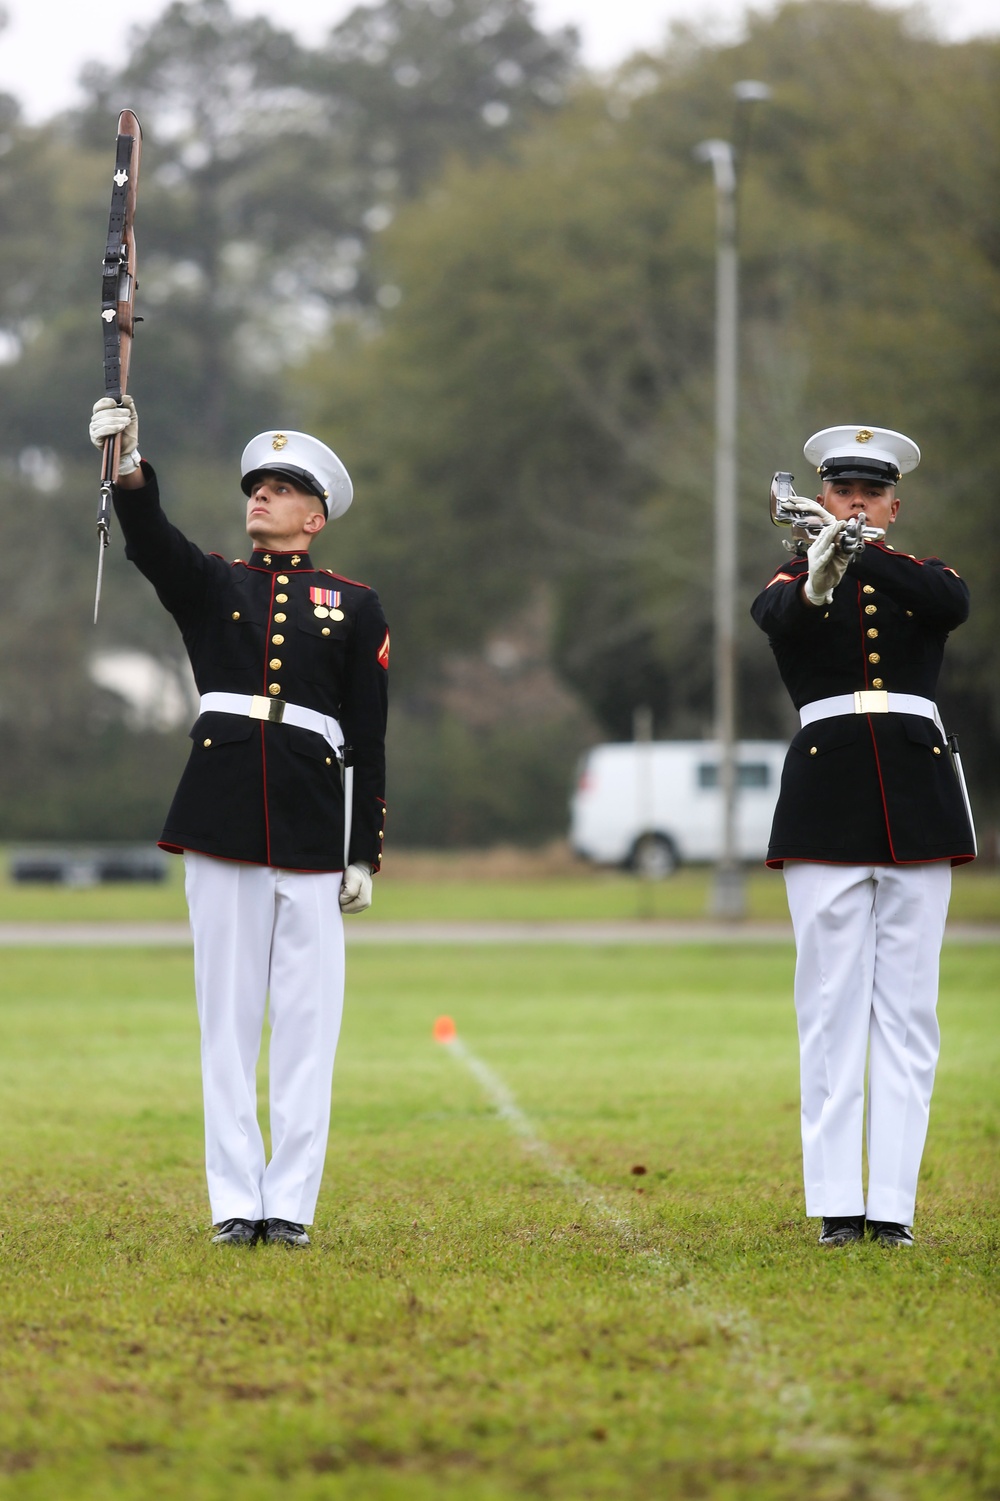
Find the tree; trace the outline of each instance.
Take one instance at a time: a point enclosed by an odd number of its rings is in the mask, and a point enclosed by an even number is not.
[[[72,825],[89,832],[112,812],[107,798],[131,752],[123,705],[95,686],[88,671],[93,652],[111,644],[144,649],[180,672],[180,644],[172,627],[113,545],[98,633],[84,632],[93,586],[96,460],[85,439],[85,413],[101,387],[96,272],[106,226],[113,126],[123,102],[136,109],[145,126],[139,219],[141,327],[131,382],[142,412],[142,447],[160,460],[173,516],[203,545],[243,551],[235,462],[250,432],[293,419],[286,370],[343,305],[374,315],[379,284],[368,274],[369,246],[399,200],[417,192],[445,154],[498,152],[537,113],[554,108],[573,61],[571,37],[543,38],[522,0],[469,0],[374,7],[349,17],[322,53],[309,54],[279,27],[237,17],[224,0],[174,0],[153,25],[135,32],[128,65],[115,75],[96,65],[87,70],[88,104],[76,114],[35,130],[20,125],[13,100],[0,99],[0,270],[0,461],[8,483],[1,504],[7,540],[0,572],[19,608],[5,623],[0,710],[8,831],[25,832],[13,791],[29,783],[35,795],[19,811],[40,830]],[[165,763],[179,764],[185,746],[182,734],[159,741],[140,768],[162,782]],[[156,796],[113,814],[109,832],[133,832],[156,804]],[[391,40],[381,60],[371,51],[372,27]],[[448,59],[445,74],[434,75],[433,58]]]
[[[209,455],[243,443],[249,429],[266,425],[283,406],[280,389],[284,367],[301,356],[341,306],[374,307],[380,290],[369,273],[368,249],[401,199],[420,191],[445,154],[502,150],[510,133],[561,96],[561,82],[571,66],[571,38],[547,39],[533,26],[525,0],[391,0],[357,10],[333,31],[326,50],[311,54],[263,18],[242,20],[224,0],[174,0],[151,27],[137,32],[130,61],[118,75],[94,66],[86,72],[91,98],[79,124],[84,140],[103,139],[117,100],[128,99],[144,123],[144,297],[158,312],[147,338],[146,366],[157,369],[157,419],[166,436],[184,432],[184,447]]]
[[[514,135],[563,103],[572,72],[578,37],[571,27],[548,35],[537,30],[529,0],[384,0],[378,5],[360,5],[332,32],[325,51],[312,59],[308,74],[317,93],[328,98],[332,129],[345,128],[352,142],[351,156],[360,167],[367,163],[375,206],[415,198],[454,154],[476,162],[503,152]]]
[[[538,33],[526,0],[388,0],[356,10],[312,53],[270,23],[236,18],[224,0],[178,0],[136,40],[129,66],[117,77],[90,71],[90,104],[79,116],[29,130],[1,100],[0,207],[0,459],[6,474],[0,580],[16,605],[4,625],[0,728],[8,788],[47,786],[51,821],[64,816],[58,757],[79,758],[81,785],[109,786],[129,752],[120,710],[88,680],[89,652],[113,641],[178,661],[174,629],[114,548],[98,636],[80,631],[89,611],[96,468],[82,425],[100,373],[96,262],[106,225],[108,160],[118,106],[135,105],[145,125],[139,300],[146,315],[132,367],[145,449],[160,460],[172,513],[202,545],[243,550],[234,463],[249,432],[275,422],[320,427],[351,468],[359,500],[319,554],[343,571],[377,582],[395,627],[396,734],[421,749],[402,823],[422,839],[462,788],[446,838],[510,836],[522,809],[525,833],[543,835],[563,821],[555,788],[588,735],[628,735],[636,702],[653,705],[659,734],[698,734],[710,727],[713,190],[693,146],[729,130],[730,85],[748,75],[772,84],[743,177],[742,606],[782,555],[764,508],[772,470],[797,468],[804,435],[843,417],[895,426],[918,437],[925,459],[906,487],[900,546],[943,554],[971,579],[976,609],[951,646],[945,713],[964,733],[977,789],[996,776],[1000,738],[1000,602],[992,585],[1000,560],[992,513],[998,454],[996,314],[1000,300],[995,41],[946,46],[920,31],[919,17],[845,0],[797,0],[750,22],[738,45],[678,29],[662,54],[635,57],[609,86],[573,77],[572,38]],[[740,649],[743,732],[784,734],[790,715],[763,638],[747,623]],[[519,621],[562,678],[499,683],[489,655]],[[475,701],[495,698],[494,719],[471,717],[453,685],[475,679]]]
[[[996,454],[994,313],[997,300],[995,42],[945,46],[922,33],[914,16],[811,0],[751,20],[745,41],[722,48],[681,32],[662,56],[635,59],[610,90],[584,89],[571,108],[519,140],[515,159],[452,167],[434,193],[404,212],[384,238],[385,270],[403,299],[376,339],[339,337],[309,368],[318,419],[350,455],[367,512],[358,519],[357,565],[379,579],[401,639],[404,680],[419,683],[451,641],[474,640],[546,578],[557,591],[553,646],[560,667],[611,733],[627,735],[635,702],[653,702],[660,733],[696,733],[711,725],[710,548],[713,233],[711,179],[691,154],[698,140],[725,132],[730,84],[743,76],[765,77],[775,90],[774,104],[763,109],[743,191],[744,328],[743,603],[747,604],[780,556],[764,507],[769,474],[797,462],[804,435],[849,413],[922,436],[926,461],[907,487],[907,542],[917,551],[952,549],[985,604],[986,634],[997,641],[987,561],[996,543],[970,548],[961,531],[981,524]],[[985,673],[985,635],[976,629],[955,638],[951,683],[962,687],[969,730],[979,732],[979,770],[997,761],[997,660]],[[747,625],[741,642],[744,733],[784,733],[789,713],[763,640]]]

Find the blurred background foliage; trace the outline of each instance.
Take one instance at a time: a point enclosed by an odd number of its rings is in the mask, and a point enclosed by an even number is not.
[[[0,837],[154,837],[186,752],[185,671],[174,627],[114,544],[98,631],[90,629],[97,467],[85,423],[99,386],[98,280],[116,112],[134,107],[145,127],[139,230],[141,328],[132,363],[143,450],[157,467],[171,514],[206,549],[244,553],[236,462],[247,437],[267,425],[305,426],[333,444],[354,475],[357,503],[316,549],[322,563],[378,586],[395,632],[389,828],[398,842],[445,846],[548,839],[563,832],[574,758],[589,742],[629,736],[635,705],[651,705],[658,736],[710,733],[714,201],[710,171],[692,156],[700,139],[732,134],[732,83],[754,77],[772,86],[741,159],[741,733],[783,737],[792,720],[768,650],[746,609],[783,554],[765,506],[771,472],[790,467],[810,493],[800,445],[810,432],[838,421],[877,423],[913,434],[925,457],[905,486],[895,545],[948,559],[972,585],[974,616],[952,641],[940,700],[961,737],[980,810],[994,819],[1000,802],[1000,552],[996,527],[1000,280],[1000,42],[941,43],[915,11],[883,11],[853,0],[804,0],[749,19],[737,45],[677,27],[662,54],[641,54],[604,80],[579,68],[573,32],[541,33],[527,0],[387,0],[358,8],[312,52],[264,20],[238,19],[223,0],[176,0],[135,41],[123,72],[87,69],[87,106],[35,128],[20,123],[15,100],[0,99],[0,457],[4,533],[0,673]],[[161,711],[114,688],[95,664],[125,650],[156,666]]]

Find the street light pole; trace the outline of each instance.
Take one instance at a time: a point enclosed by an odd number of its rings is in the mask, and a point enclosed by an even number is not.
[[[737,422],[738,418],[738,316],[737,166],[734,148],[728,141],[713,139],[702,142],[695,150],[696,157],[712,166],[716,200],[715,466],[714,471],[714,700],[715,734],[719,749],[719,783],[722,811],[720,850],[710,904],[711,916],[734,921],[746,916],[745,882],[737,844],[736,606],[738,594]],[[770,97],[768,85],[746,80],[733,86],[738,105]]]
[[[711,916],[737,920],[745,915],[744,881],[737,848],[736,821],[737,772],[736,765],[736,672],[735,609],[738,584],[737,541],[737,480],[738,258],[736,240],[736,171],[732,146],[725,140],[708,140],[699,146],[697,155],[712,165],[716,204],[715,449],[714,478],[714,708],[715,736],[719,750],[719,786],[721,806],[721,840],[710,905]]]

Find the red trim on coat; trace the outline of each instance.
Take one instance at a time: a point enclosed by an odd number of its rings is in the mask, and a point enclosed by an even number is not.
[[[372,586],[336,573],[330,569],[313,570],[323,572],[331,577],[364,589],[370,591]]]
[[[930,561],[941,563],[942,568],[957,578],[963,577],[956,570],[945,564],[938,558],[933,555],[927,558],[919,558],[914,555],[906,553],[893,547],[884,540],[880,540],[865,545],[874,547],[881,552],[889,554],[894,557],[901,557],[914,562],[921,566],[926,566]]]
[[[861,650],[861,659],[864,685],[866,689],[870,688],[867,656],[865,630],[865,618],[863,608],[863,593],[860,583],[856,583],[856,599],[858,610]]]
[[[206,858],[216,859],[228,863],[248,864],[260,868],[270,868],[304,874],[343,874],[343,867],[338,867],[317,869],[302,867],[280,866],[282,867],[269,866],[267,862],[250,861],[219,855],[215,853],[197,849],[192,846],[183,846],[159,840],[157,847],[170,854],[198,853]]]
[[[886,832],[893,864],[900,863],[896,858],[878,749],[871,715],[865,715],[871,737]],[[858,607],[863,678],[866,690],[870,688],[870,677],[868,657],[868,644],[863,603],[863,590],[859,581],[856,585],[856,596]]]
[[[266,864],[271,865],[271,852],[266,755],[265,722],[261,721],[260,727],[262,768],[262,789],[265,824],[265,841],[268,858]],[[274,602],[277,574],[273,572],[272,579],[268,621],[266,629],[262,667],[262,695],[267,696],[268,657],[273,624]]]
[[[866,715],[872,742],[886,831],[888,841],[893,864],[908,862],[898,861],[895,853],[891,827],[888,812],[886,796],[875,734],[871,715]]]
[[[975,857],[971,855],[955,855],[904,861],[900,860],[884,861],[862,861],[858,860],[848,861],[821,860],[805,857],[785,857],[765,860],[764,864],[767,868],[775,870],[781,869],[786,863],[813,863],[832,866],[867,865],[880,866],[884,865],[909,866],[949,862],[953,866],[971,862]]]

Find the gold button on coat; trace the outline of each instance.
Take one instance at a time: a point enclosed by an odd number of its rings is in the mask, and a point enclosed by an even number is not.
[[[863,587],[863,592],[866,594],[871,594],[875,592],[874,587],[866,583]]]
[[[880,678],[874,678],[872,681],[872,687],[876,689],[882,689],[884,685],[884,681]]]
[[[235,621],[240,619],[240,611],[237,610],[232,612],[232,616],[231,618]]]
[[[330,627],[323,627],[321,633],[322,635],[326,636],[330,636]]]
[[[810,755],[816,755],[819,749],[815,746],[811,746],[810,749]]]
[[[873,652],[868,655],[869,663],[876,664],[880,662],[880,654],[877,652]]]
[[[935,746],[933,748],[932,746],[933,754],[937,756],[941,754],[940,747]]]
[[[289,580],[287,575],[282,574],[277,576],[277,584],[284,585],[288,584]]]
[[[276,671],[280,669],[282,665],[281,659],[277,658],[272,658],[269,662],[269,668]]]
[[[287,602],[288,598],[287,594],[281,593],[277,593],[275,597],[276,602],[283,604]]]
[[[203,747],[207,748],[211,747],[212,743],[211,738],[207,738],[203,740]]]
[[[325,762],[328,766],[332,764],[332,758],[329,756],[325,758]]]
[[[871,615],[877,612],[877,606],[873,604],[869,604],[865,606],[865,614]]]
[[[879,632],[877,628],[872,627],[868,629],[866,633],[869,639],[877,639]]]
[[[284,642],[284,636],[279,633],[272,635],[271,640],[272,644],[281,646]]]
[[[277,612],[273,618],[276,623],[285,623],[287,616],[283,613]]]
[[[280,684],[276,683],[271,683],[268,687],[268,691],[272,696],[276,696],[280,694],[281,690]]]

